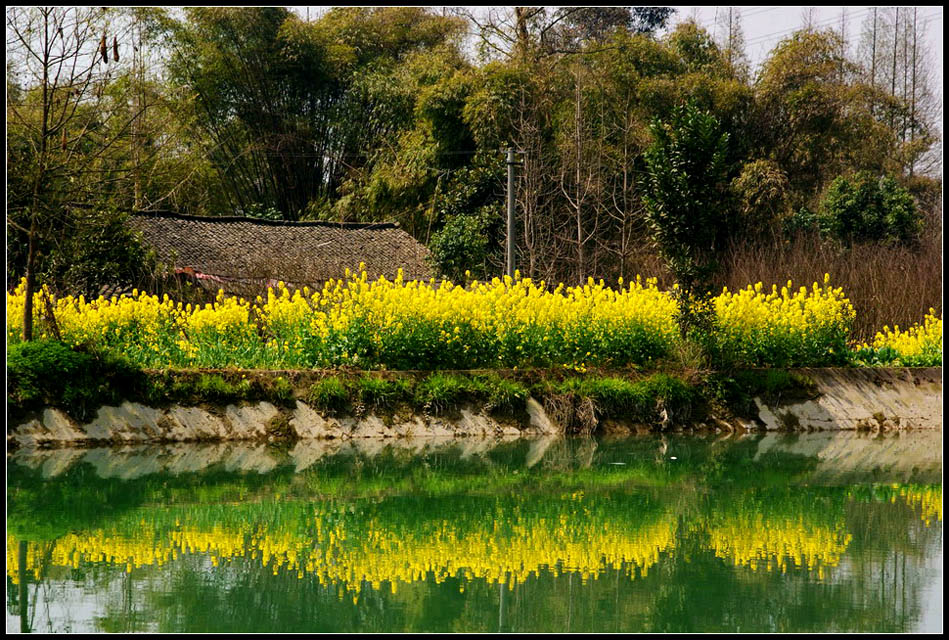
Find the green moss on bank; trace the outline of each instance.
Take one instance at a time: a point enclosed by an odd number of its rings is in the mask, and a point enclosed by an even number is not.
[[[683,373],[592,372],[583,374],[556,369],[449,372],[363,371],[343,369],[329,371],[189,370],[142,371],[120,358],[69,347],[59,342],[41,340],[12,346],[8,354],[8,416],[14,426],[46,407],[58,407],[79,422],[91,421],[100,405],[116,405],[126,400],[161,408],[174,404],[219,406],[266,401],[285,409],[292,409],[298,399],[325,413],[359,415],[369,412],[385,417],[416,413],[451,414],[466,406],[476,406],[487,413],[527,421],[526,401],[532,396],[541,403],[553,421],[570,433],[595,433],[606,419],[658,430],[702,424],[713,408],[716,415],[755,416],[755,396],[771,404],[814,396],[814,384],[803,375],[778,369],[720,372],[687,378]]]

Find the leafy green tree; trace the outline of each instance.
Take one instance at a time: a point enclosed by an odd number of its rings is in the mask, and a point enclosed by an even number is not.
[[[771,158],[786,173],[792,196],[792,206],[814,205],[816,198],[833,178],[849,170],[860,169],[881,172],[899,167],[898,142],[894,131],[878,116],[876,106],[882,101],[892,100],[877,88],[862,83],[858,78],[857,67],[842,55],[844,48],[840,36],[832,31],[819,32],[803,30],[784,40],[769,54],[755,83],[755,108],[750,130],[758,143],[760,155]]]
[[[341,187],[342,198],[330,205],[322,216],[330,219],[375,221],[396,219],[410,233],[426,243],[441,220],[437,211],[453,186],[455,173],[475,162],[478,148],[464,115],[464,108],[475,81],[466,62],[459,56],[448,54],[441,47],[433,51],[412,52],[397,64],[391,65],[385,70],[373,71],[373,98],[366,114],[370,120],[381,117],[391,109],[397,109],[389,133],[367,157],[366,165],[350,171]]]
[[[688,72],[713,69],[720,66],[725,59],[720,48],[714,41],[709,33],[692,20],[680,23],[667,39],[669,47],[682,59]]]
[[[485,279],[493,275],[491,268],[498,258],[499,236],[503,211],[499,204],[484,206],[470,215],[457,215],[449,219],[441,229],[433,235],[429,246],[432,256],[433,263],[438,273],[456,282],[464,282],[468,271],[472,278]]]
[[[642,6],[640,7],[631,7],[632,17],[632,30],[637,33],[646,34],[650,34],[666,27],[668,21],[676,11],[673,7],[654,7]]]
[[[439,16],[423,8],[337,8],[310,24],[283,8],[213,8],[190,8],[174,34],[174,52],[169,64],[174,82],[197,94],[197,125],[211,143],[208,151],[235,208],[245,209],[253,203],[279,210],[287,219],[298,219],[314,200],[335,198],[348,172],[365,163],[366,155],[391,132],[383,118],[366,118],[378,106],[366,100],[374,96],[361,81],[371,68],[380,69],[396,64],[414,52],[430,49],[460,37],[460,23],[455,19]]]
[[[710,291],[709,278],[717,267],[716,258],[727,232],[728,154],[729,133],[723,131],[718,120],[711,114],[691,104],[676,106],[667,122],[655,120],[650,128],[654,140],[645,153],[647,179],[643,198],[654,241],[679,285],[682,296],[680,304],[684,332],[688,331],[696,313],[691,298],[696,297],[700,304]]]
[[[909,192],[903,188],[890,176],[879,177],[863,170],[851,177],[840,176],[832,182],[822,202],[820,214],[821,227],[837,239],[845,242],[858,241],[881,241],[906,244],[916,241],[922,228],[922,219]]]
[[[593,44],[604,41],[616,32],[620,32],[652,35],[656,31],[663,28],[676,9],[668,7],[561,7],[550,14],[550,24],[541,29],[541,38],[546,44],[548,50],[576,51],[585,44]]]

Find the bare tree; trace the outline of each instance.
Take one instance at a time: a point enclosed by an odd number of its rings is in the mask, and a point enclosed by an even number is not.
[[[893,7],[873,10],[864,23],[857,55],[863,66],[870,84],[880,87],[891,95],[889,101],[875,108],[874,112],[883,116],[902,142],[905,169],[910,176],[920,172],[928,174],[937,173],[941,170],[939,123],[942,115],[941,100],[932,89],[931,63],[929,53],[922,44],[925,39],[927,21],[920,20],[917,9]]]
[[[523,162],[519,174],[516,202],[516,209],[522,231],[519,241],[525,267],[521,271],[533,279],[554,279],[552,265],[544,260],[553,253],[554,237],[553,219],[549,214],[559,191],[554,175],[556,170],[555,158],[544,145],[544,131],[547,125],[546,120],[550,111],[550,92],[543,90],[544,78],[538,78],[540,85],[533,91],[522,89],[513,126],[516,142],[523,155]]]
[[[8,144],[12,136],[24,149],[28,166],[19,168],[28,174],[29,194],[7,210],[8,224],[26,234],[28,239],[23,339],[31,340],[33,336],[33,293],[35,289],[36,259],[39,238],[61,236],[65,222],[64,209],[82,200],[84,194],[118,178],[98,165],[98,160],[128,134],[132,122],[139,114],[128,114],[115,107],[114,99],[105,90],[119,63],[120,50],[127,42],[128,31],[115,22],[116,12],[106,8],[54,7],[15,7],[7,10],[7,51],[13,63],[8,68],[8,86],[12,83],[17,87],[17,99],[8,99]]]
[[[736,7],[728,7],[717,15],[717,25],[722,34],[720,41],[729,66],[740,72],[747,72],[748,64],[745,54],[745,41],[740,12]]]
[[[560,186],[573,220],[573,243],[576,262],[575,278],[579,283],[589,275],[590,267],[587,245],[597,234],[599,227],[598,184],[601,174],[599,170],[601,155],[596,148],[596,136],[591,130],[590,119],[585,110],[585,60],[577,60],[572,69],[574,88],[572,128],[570,138],[562,140]]]

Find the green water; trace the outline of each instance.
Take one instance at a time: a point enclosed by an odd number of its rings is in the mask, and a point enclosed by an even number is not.
[[[942,549],[941,434],[909,434],[884,438],[841,434],[728,438],[688,436],[643,437],[614,440],[419,441],[300,443],[284,449],[235,444],[115,449],[18,451],[8,456],[7,631],[60,632],[832,632],[942,631]]]

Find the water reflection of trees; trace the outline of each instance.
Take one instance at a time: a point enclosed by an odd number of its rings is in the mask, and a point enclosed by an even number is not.
[[[143,478],[102,488],[100,495],[126,497],[97,520],[86,505],[76,509],[74,521],[61,514],[54,530],[47,523],[30,528],[21,507],[51,484],[16,478],[11,512],[15,535],[8,537],[8,616],[20,613],[19,584],[61,584],[92,579],[106,601],[95,625],[107,631],[389,631],[394,630],[495,631],[700,631],[733,630],[796,631],[906,631],[920,615],[920,594],[926,582],[925,559],[941,541],[941,486],[807,485],[802,482],[814,461],[776,454],[753,465],[746,449],[672,442],[667,447],[688,465],[657,464],[654,445],[622,450],[586,442],[555,442],[533,467],[524,465],[527,447],[487,452],[484,459],[439,455],[414,465],[395,456],[328,460],[304,472],[238,475],[217,471],[189,476]],[[68,515],[74,494],[94,500],[96,481],[86,477],[70,491],[67,473],[47,495]],[[323,553],[323,567],[309,566],[314,550]]]

